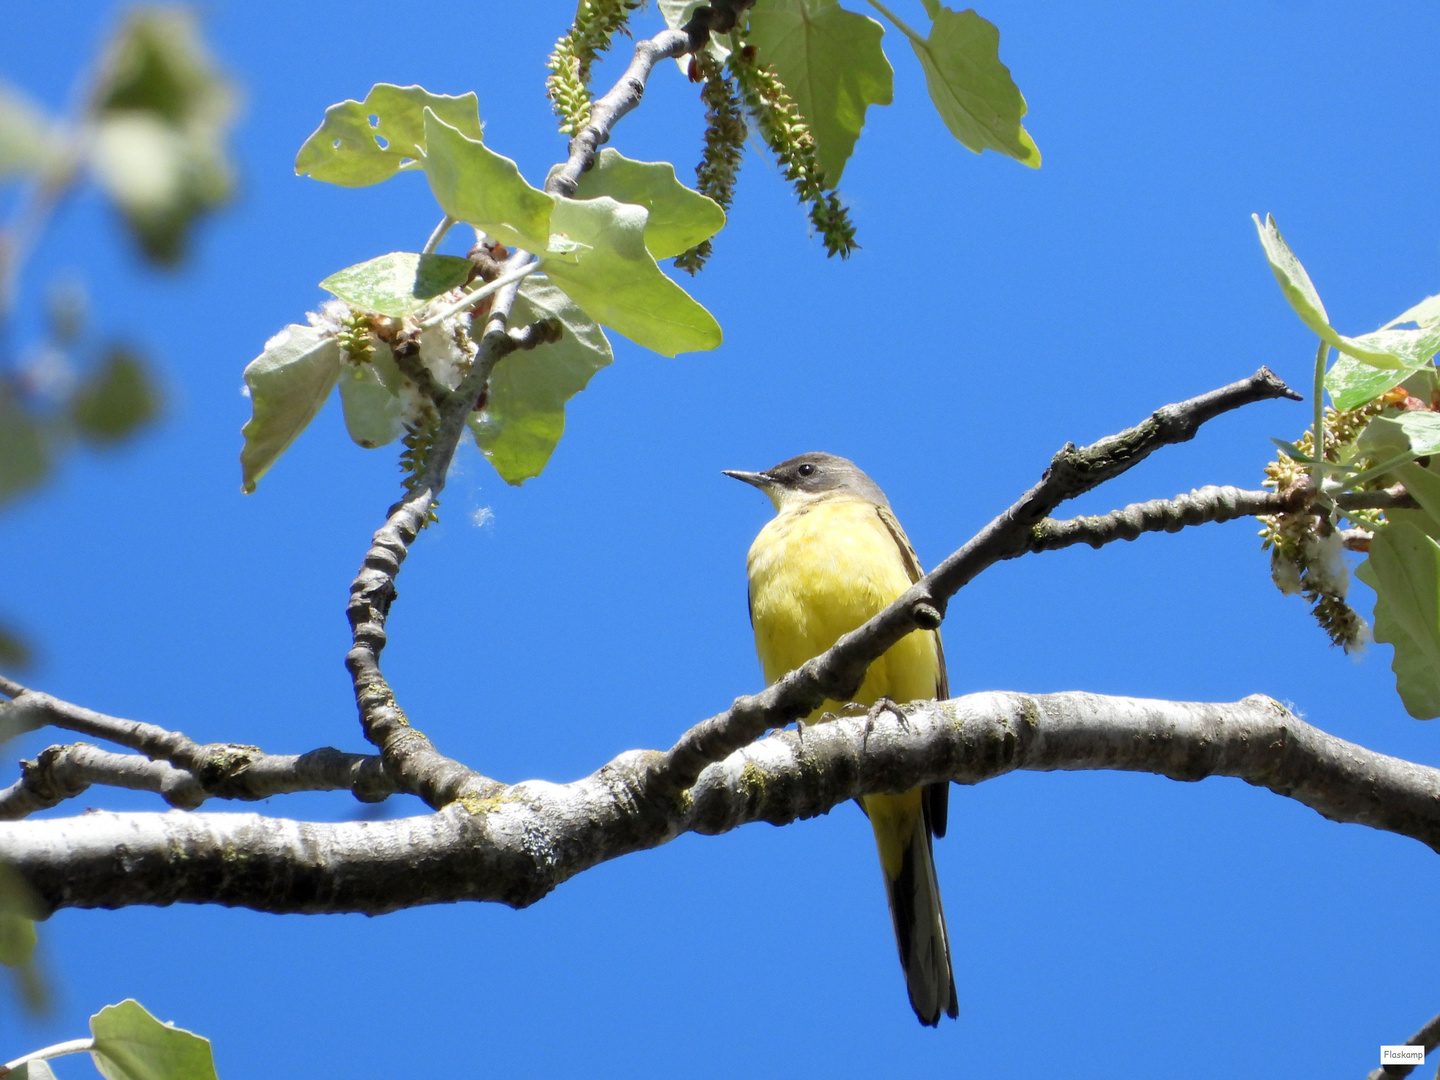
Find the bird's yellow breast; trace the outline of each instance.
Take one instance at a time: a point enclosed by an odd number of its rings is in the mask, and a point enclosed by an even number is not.
[[[751,612],[757,648],[766,681],[772,682],[829,648],[836,640],[875,615],[912,585],[901,549],[872,502],[834,497],[783,511],[763,528],[749,551],[748,566]],[[940,664],[934,632],[917,630],[901,640],[872,665],[854,700],[867,705],[884,696],[901,703],[936,696]],[[811,722],[844,704],[827,701],[809,717]]]

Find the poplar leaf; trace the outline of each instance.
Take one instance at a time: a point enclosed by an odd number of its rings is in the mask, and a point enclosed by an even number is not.
[[[1382,329],[1388,329],[1407,322],[1414,322],[1423,329],[1440,323],[1440,295],[1425,298],[1385,325]]]
[[[398,252],[381,256],[339,271],[320,282],[320,286],[346,301],[351,307],[399,318],[414,314],[434,297],[464,284],[475,267],[469,259],[445,255]]]
[[[1394,416],[1379,416],[1371,420],[1357,441],[1357,446],[1373,460],[1409,450],[1420,457],[1440,453],[1440,413],[1425,411],[1406,411]]]
[[[404,432],[403,403],[398,395],[403,379],[390,347],[384,341],[376,341],[372,343],[373,352],[369,361],[343,364],[338,384],[347,432],[355,443],[367,449],[373,449],[391,443]]]
[[[0,382],[0,505],[40,483],[49,471],[51,462],[47,435],[43,426],[18,401],[6,385]]]
[[[333,334],[310,326],[291,324],[266,343],[264,351],[243,370],[252,405],[252,418],[241,428],[245,441],[241,454],[243,492],[253,493],[258,480],[316,416],[340,376],[341,349]]]
[[[677,179],[673,165],[665,162],[653,163],[630,160],[611,147],[600,151],[593,167],[581,175],[575,198],[584,200],[608,195],[618,202],[643,206],[648,212],[644,235],[645,245],[656,260],[673,257],[686,251],[714,235],[725,225],[726,216],[717,202],[683,184]],[[563,167],[556,165],[551,174]]]
[[[42,177],[63,167],[66,159],[65,141],[54,124],[37,105],[19,91],[0,83],[0,179],[18,176]]]
[[[557,199],[549,227],[559,240],[580,246],[569,261],[559,255],[545,259],[545,269],[552,282],[564,290],[592,319],[616,330],[641,345],[670,357],[684,351],[702,351],[716,348],[722,341],[722,331],[710,313],[663,273],[643,243],[647,212],[642,206],[620,203],[607,196],[589,200]]]
[[[999,30],[972,10],[960,12],[936,4],[931,31],[926,40],[908,33],[913,48],[924,69],[930,96],[948,130],[965,146],[978,154],[990,147],[1030,167],[1039,168],[1042,155],[1021,122],[1028,108],[1007,67],[999,60]]]
[[[477,98],[473,92],[458,96],[434,95],[420,87],[376,83],[362,103],[349,99],[327,108],[323,124],[304,142],[295,160],[295,173],[340,186],[353,187],[366,186],[385,181],[403,168],[419,168],[426,147],[424,111],[428,108],[452,127],[477,141],[483,137]]]
[[[683,29],[698,8],[707,4],[708,0],[657,0],[657,6],[668,27],[672,29]],[[722,65],[727,60],[731,53],[729,36],[712,32],[704,50]],[[674,58],[683,76],[689,77],[690,56],[688,54]]]
[[[585,388],[593,374],[613,361],[612,351],[602,329],[567,295],[539,274],[526,278],[520,286],[510,322],[517,327],[545,318],[558,318],[564,331],[561,340],[529,350],[512,352],[497,363],[491,375],[486,406],[468,419],[478,446],[505,482],[516,485],[541,474],[565,429],[565,402]]]
[[[1378,368],[1342,354],[1337,359],[1325,376],[1325,387],[1329,391],[1334,408],[1342,411],[1352,409],[1371,401],[1403,382],[1415,372],[1411,369],[1401,368]]]
[[[530,186],[522,177],[515,162],[488,149],[483,143],[449,124],[428,108],[425,113],[425,146],[424,169],[435,197],[449,216],[475,226],[501,242],[539,254],[544,252],[550,232],[549,220],[553,203],[552,197]]]
[[[816,156],[830,188],[837,186],[864,124],[869,105],[889,105],[893,97],[893,70],[880,45],[885,30],[876,20],[842,8],[835,0],[761,0],[752,11],[746,41],[757,49],[758,60],[773,67],[805,119],[816,142]]]
[[[91,1017],[90,1026],[95,1045],[90,1053],[97,1069],[106,1080],[217,1080],[210,1040],[169,1024],[162,1023],[131,998],[106,1008]]]
[[[48,1064],[44,1059],[36,1059],[21,1065],[9,1073],[7,1080],[56,1080],[55,1074]]]
[[[110,444],[121,441],[155,419],[160,410],[161,400],[159,388],[141,357],[122,347],[110,351],[98,369],[81,384],[70,404],[72,418],[80,434],[95,443]]]
[[[1357,576],[1376,592],[1374,635],[1377,641],[1394,646],[1393,666],[1398,693],[1408,713],[1419,720],[1440,717],[1440,544],[1410,522],[1395,522],[1377,531],[1371,542],[1369,558],[1357,568]]]

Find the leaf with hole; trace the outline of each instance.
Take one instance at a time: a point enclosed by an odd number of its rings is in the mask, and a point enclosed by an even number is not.
[[[889,105],[893,97],[893,70],[882,48],[883,26],[871,18],[844,9],[834,0],[762,0],[751,12],[746,42],[756,48],[758,62],[772,66],[803,115],[815,140],[817,158],[829,187],[837,186],[865,122],[866,111],[870,105]]]
[[[436,296],[463,285],[473,271],[474,265],[469,259],[445,255],[398,252],[380,256],[337,272],[320,282],[320,286],[331,292],[354,308],[399,318],[413,314]]]
[[[295,160],[295,173],[340,186],[357,187],[383,182],[402,169],[421,169],[426,145],[424,111],[428,109],[458,131],[478,141],[483,138],[477,98],[473,92],[458,96],[434,95],[418,86],[401,87],[391,84],[375,84],[363,102],[347,100],[327,108],[323,123],[303,144]]]
[[[251,398],[252,416],[242,429],[245,440],[241,455],[243,492],[252,493],[259,479],[317,415],[340,375],[342,349],[332,333],[309,326],[291,324],[268,341],[263,352],[244,369],[244,379]]]
[[[469,417],[469,424],[482,452],[505,481],[515,486],[541,474],[564,431],[566,401],[583,390],[594,373],[612,362],[612,351],[602,329],[572,299],[541,275],[532,275],[521,284],[510,321],[517,327],[542,319],[559,319],[563,332],[561,340],[525,351],[514,351],[498,362],[491,376],[485,408]]]

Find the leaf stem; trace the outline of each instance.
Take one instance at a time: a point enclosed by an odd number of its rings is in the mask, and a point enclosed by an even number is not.
[[[878,0],[866,0],[869,4],[883,15],[918,46],[928,47],[928,41]]]
[[[90,1051],[94,1048],[95,1042],[94,1038],[82,1038],[59,1043],[24,1055],[5,1064],[4,1068],[7,1072],[15,1069],[24,1064],[34,1060],[49,1059],[65,1055]]]
[[[432,232],[429,238],[422,249],[421,254],[426,255],[433,253],[453,225],[457,223],[457,219],[446,214]]]
[[[490,282],[466,294],[450,306],[421,323],[421,329],[427,330],[450,318],[510,284],[518,281],[540,269],[544,259],[537,259]]]
[[[1317,494],[1322,491],[1326,468],[1324,448],[1324,380],[1326,364],[1330,348],[1330,344],[1322,339],[1316,356],[1313,386],[1313,460],[1311,474],[1311,490]]]

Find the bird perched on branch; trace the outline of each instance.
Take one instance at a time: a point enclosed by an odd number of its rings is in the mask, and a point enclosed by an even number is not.
[[[750,615],[765,680],[773,682],[829,648],[843,635],[861,626],[909,588],[923,574],[917,557],[881,489],[850,460],[824,453],[805,453],[763,472],[725,471],[727,475],[753,485],[769,496],[778,513],[759,533],[748,554]],[[949,784],[940,781],[899,795],[868,795],[859,800],[873,828],[910,1002],[922,1024],[936,1026],[942,1012],[953,1018],[959,1013],[948,939],[933,859],[931,838],[945,835]],[[899,641],[871,665],[854,699],[862,706],[950,696],[939,632],[918,629]],[[813,724],[825,713],[841,711],[847,703],[826,700],[807,720]]]

